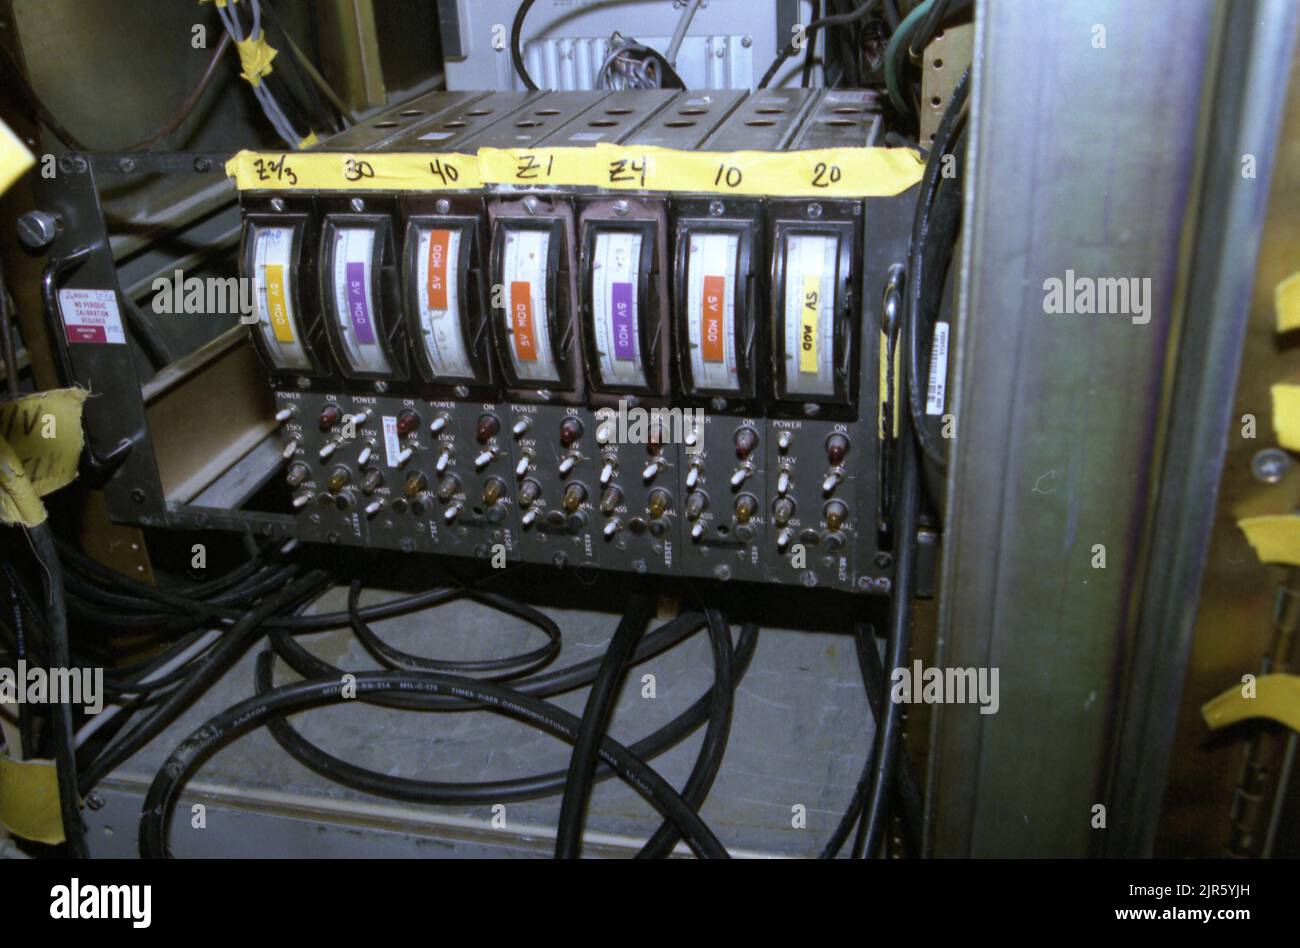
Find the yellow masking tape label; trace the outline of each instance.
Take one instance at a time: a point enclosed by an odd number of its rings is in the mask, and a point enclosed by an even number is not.
[[[801,313],[799,367],[801,373],[817,374],[818,369],[818,320],[820,309],[820,294],[821,282],[820,275],[805,275],[803,283],[803,298]]]
[[[255,87],[259,85],[263,77],[273,72],[271,64],[278,51],[269,45],[266,41],[264,32],[259,32],[258,36],[234,42],[242,65],[242,77]]]
[[[1253,697],[1246,697],[1247,683],[1236,685],[1202,706],[1202,714],[1210,729],[1217,729],[1251,718],[1267,718],[1281,723],[1294,731],[1300,732],[1300,676],[1284,674],[1260,675],[1253,683]]]
[[[1274,293],[1278,332],[1284,332],[1300,328],[1300,271],[1277,283]]]
[[[70,483],[76,477],[83,441],[81,420],[82,408],[87,392],[79,387],[32,394],[0,404],[0,523],[35,525],[45,520],[45,510],[38,498]]]
[[[562,185],[575,186],[597,186],[602,179],[603,169],[596,157],[597,148],[556,147],[558,148],[512,149],[482,148],[476,156],[480,178],[483,183],[528,186]]]
[[[1238,521],[1238,526],[1245,534],[1260,561],[1266,563],[1300,565],[1300,514],[1284,514],[1244,518]]]
[[[264,269],[269,315],[275,337],[279,342],[288,343],[295,342],[292,324],[289,319],[286,304],[284,273],[285,267],[281,264],[267,264]]]
[[[603,145],[590,148],[482,149],[475,155],[426,153],[290,154],[239,152],[225,166],[240,190],[466,190],[488,185],[537,186],[584,186],[610,190],[669,191],[782,196],[878,197],[898,194],[920,181],[924,167],[914,150],[895,148],[843,148],[785,152],[693,152],[654,147]]]
[[[475,156],[452,154],[364,154],[312,152],[306,153],[262,153],[240,151],[226,163],[226,172],[241,190],[411,190],[478,189],[482,184]]]
[[[0,825],[14,835],[34,841],[52,845],[63,842],[65,837],[61,816],[56,768],[51,760],[16,761],[0,755]]]
[[[1273,408],[1273,424],[1280,446],[1292,450],[1300,450],[1300,385],[1290,384],[1274,384],[1271,388]]]
[[[33,165],[34,157],[24,143],[0,120],[0,194],[5,193],[13,183]]]

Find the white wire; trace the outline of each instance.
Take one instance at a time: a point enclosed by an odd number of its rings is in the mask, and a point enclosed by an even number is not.
[[[690,24],[703,0],[690,0],[684,9],[664,57],[675,70],[677,54],[685,38]]]

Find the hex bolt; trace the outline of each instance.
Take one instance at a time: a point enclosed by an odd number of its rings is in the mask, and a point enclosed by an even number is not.
[[[446,214],[450,212],[451,206],[449,200],[445,199],[438,199],[435,206],[438,213],[441,214]]]

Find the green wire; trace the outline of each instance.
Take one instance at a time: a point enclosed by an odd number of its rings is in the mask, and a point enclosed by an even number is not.
[[[910,33],[914,31],[936,0],[924,0],[906,16],[892,35],[885,51],[884,69],[887,88],[890,99],[896,109],[902,114],[909,114],[912,110],[910,104],[902,95],[900,50],[905,57]]]

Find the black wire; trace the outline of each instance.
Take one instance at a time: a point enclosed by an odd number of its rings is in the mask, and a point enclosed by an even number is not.
[[[63,828],[70,854],[75,858],[88,858],[84,826],[81,819],[72,707],[66,695],[53,709],[53,744]],[[63,581],[63,574],[50,525],[48,520],[26,530],[42,572],[46,601],[46,622],[50,670],[54,671],[72,667]]]
[[[146,718],[100,753],[82,776],[81,787],[87,793],[114,768],[133,755],[168,725],[197,697],[227,670],[229,666],[259,634],[265,619],[305,598],[318,594],[327,578],[323,572],[312,571],[241,616],[217,644],[196,663],[193,673]]]
[[[915,590],[916,536],[920,490],[917,451],[910,432],[910,416],[901,412],[899,444],[900,452],[899,489],[896,508],[896,536],[894,592],[890,602],[887,644],[888,680],[892,681],[896,670],[905,666],[910,648],[912,607]],[[898,701],[885,701],[883,718],[876,734],[871,788],[863,815],[863,845],[866,853],[874,854],[879,848],[888,818],[888,805],[893,790],[902,722],[902,711]]]
[[[960,181],[961,155],[953,151],[954,142],[960,138],[970,86],[969,67],[957,84],[939,125],[918,193],[909,253],[909,269],[906,289],[905,346],[907,369],[907,399],[913,430],[925,457],[942,470],[946,467],[946,448],[929,428],[924,396],[928,378],[928,365],[924,355],[928,351],[931,316],[937,309],[960,218]],[[940,213],[936,215],[936,199],[945,180],[949,188]],[[958,178],[944,179],[944,167],[949,163],[957,169]],[[939,260],[931,259],[934,253],[939,253]]]
[[[332,678],[283,686],[241,702],[208,721],[183,741],[164,763],[146,794],[139,831],[141,857],[150,858],[168,856],[166,841],[170,815],[183,783],[207,757],[236,737],[265,722],[271,716],[305,708],[353,700],[343,694],[343,680]],[[577,740],[582,721],[568,711],[503,686],[478,680],[428,673],[365,672],[356,674],[349,682],[357,696],[396,691],[450,696],[471,701],[485,709],[526,722],[571,742]],[[663,778],[621,744],[606,736],[600,743],[599,754],[616,772],[667,818],[675,823],[697,856],[727,859],[727,852],[710,829]]]
[[[536,0],[522,0],[513,20],[510,41],[512,62],[517,73],[527,89],[531,91],[538,91],[539,88],[527,71],[522,54],[522,27],[526,16]]]
[[[508,780],[477,782],[434,782],[398,777],[362,768],[332,756],[297,733],[286,719],[278,717],[267,722],[270,733],[284,750],[305,766],[335,782],[357,790],[407,802],[450,805],[484,805],[522,801],[562,792],[568,769]],[[712,689],[678,717],[628,748],[637,758],[650,761],[694,732],[717,703],[717,693]],[[544,698],[570,692],[591,683],[601,660],[595,659],[562,670],[512,683],[516,692]],[[479,709],[473,702],[427,695],[408,696],[408,710],[453,712]],[[641,641],[641,647],[654,645],[653,636],[667,632],[672,640],[655,650],[638,650],[631,663],[636,664],[685,638],[671,627],[685,618],[691,621],[681,624],[688,636],[700,626],[698,617],[686,616],[666,625]],[[732,672],[735,681],[742,679],[757,645],[757,629],[746,625],[735,648]],[[273,688],[271,656],[260,656],[257,671],[257,693],[265,693]],[[283,632],[272,632],[271,643],[275,654],[284,659],[286,646],[300,647]],[[321,662],[324,673],[309,677],[341,677],[342,671]],[[603,762],[597,767],[597,782],[615,775]],[[397,699],[372,696],[358,699],[391,706]],[[294,667],[300,656],[295,655],[289,666]],[[684,794],[684,798],[694,807],[692,799]]]
[[[803,42],[811,42],[815,33],[824,27],[851,23],[867,15],[880,0],[868,0],[849,13],[829,16],[810,22],[804,30]],[[797,52],[793,38],[778,55],[758,84],[757,89],[764,89],[779,70],[782,64]]]
[[[807,43],[804,58],[800,86],[807,89],[811,84],[811,79],[814,61],[814,51],[816,45],[815,41]],[[821,0],[812,0],[811,15],[814,20],[821,14]]]
[[[526,653],[490,660],[452,661],[426,658],[410,654],[397,649],[382,640],[360,615],[358,605],[361,588],[361,580],[353,580],[348,597],[348,614],[352,630],[358,639],[379,662],[392,670],[417,671],[437,671],[458,674],[493,672],[500,674],[486,676],[486,680],[507,680],[544,667],[558,655],[562,645],[561,629],[552,619],[539,611],[502,596],[484,593],[464,592],[477,600],[520,618],[539,629],[547,636],[547,644]]]
[[[682,790],[682,796],[691,807],[698,812],[709,792],[720,768],[730,733],[736,679],[731,632],[723,614],[715,609],[706,609],[715,673],[715,680],[710,692],[708,724],[695,764]],[[664,821],[639,852],[637,858],[661,858],[670,854],[681,835],[670,821]]]
[[[580,857],[582,833],[596,763],[597,749],[605,732],[622,684],[628,662],[649,621],[653,602],[650,596],[642,592],[634,592],[607,649],[587,701],[569,765],[557,829],[555,854],[557,859],[574,859]]]

